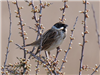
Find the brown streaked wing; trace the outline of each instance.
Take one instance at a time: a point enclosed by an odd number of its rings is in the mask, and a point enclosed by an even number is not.
[[[49,30],[45,33],[44,32],[43,38],[44,36],[43,40],[42,45],[42,50],[45,50],[49,48],[55,40],[56,35],[57,37],[58,32],[51,29]]]

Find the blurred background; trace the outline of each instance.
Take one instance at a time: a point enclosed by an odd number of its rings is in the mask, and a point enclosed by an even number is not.
[[[69,52],[67,58],[67,60],[68,62],[64,64],[65,67],[66,68],[61,71],[66,72],[66,75],[77,75],[79,72],[79,67],[81,55],[81,53],[82,47],[77,43],[82,43],[82,38],[81,34],[83,31],[83,25],[81,24],[84,19],[84,15],[79,13],[79,11],[83,11],[84,9],[84,3],[83,5],[82,1],[68,1],[67,3],[69,6],[69,8],[66,8],[65,17],[66,19],[65,23],[69,25],[68,28],[68,32],[67,37],[63,43],[60,47],[61,47],[62,51],[58,56],[58,60],[60,60],[59,66],[61,66],[62,60],[64,57],[64,50],[68,49],[69,44],[70,40],[69,35],[70,37],[71,32],[71,28],[72,29],[75,22],[77,16],[79,17],[75,28],[74,34],[75,40],[73,40],[72,48]],[[87,34],[86,36],[86,40],[87,40],[90,42],[85,44],[84,52],[83,65],[87,65],[90,67],[91,67],[95,68],[95,64],[100,64],[100,49],[97,42],[97,37],[95,29],[95,24],[93,16],[93,13],[91,7],[91,3],[92,5],[93,4],[96,16],[97,22],[98,26],[99,24],[99,28],[100,30],[99,19],[100,15],[99,14],[99,8],[100,8],[99,4],[100,2],[98,1],[89,1],[90,3],[88,6],[87,4],[87,9],[91,10],[88,12],[89,18],[87,19],[87,23],[86,23],[88,27],[87,29],[89,32],[88,36]],[[8,57],[7,64],[10,63],[18,62],[19,61],[15,58],[18,57],[22,57],[23,59],[23,50],[17,49],[16,50],[17,46],[14,43],[16,43],[20,45],[22,45],[22,39],[19,34],[20,30],[17,28],[21,27],[17,25],[20,19],[16,18],[16,13],[13,11],[17,10],[16,5],[12,4],[12,2],[10,2],[10,6],[11,10],[12,25],[11,40],[13,40],[13,43],[12,43],[11,43],[9,48],[10,52],[9,51]],[[42,10],[42,19],[41,23],[43,24],[45,28],[44,32],[50,28],[57,22],[59,21],[59,17],[62,17],[62,11],[60,11],[60,8],[63,7],[63,2],[61,1],[47,1],[53,4],[46,8]],[[1,41],[1,53],[2,51],[1,60],[1,65],[3,65],[4,64],[6,49],[8,41],[9,31],[9,25],[10,23],[9,18],[9,14],[8,10],[7,3],[6,1],[2,1],[1,4]],[[35,25],[33,24],[37,23],[33,20],[32,19],[33,14],[31,11],[31,6],[27,6],[29,5],[25,2],[23,1],[18,1],[18,5],[24,7],[21,11],[21,16],[23,20],[23,23],[26,23],[26,27],[25,25],[24,30],[25,32],[26,30],[27,34],[28,35],[24,36],[29,38],[25,41],[27,45],[29,43],[30,43],[36,40],[37,33],[33,30],[28,28],[27,26],[35,27]],[[30,63],[32,64],[32,68],[30,74],[34,74],[35,72],[35,65],[37,64],[33,58]],[[39,74],[42,75],[46,74],[46,73],[42,66],[40,66],[40,70]],[[90,74],[93,72],[91,69],[87,71],[83,71],[81,72],[85,75]],[[56,54],[56,49],[51,51],[51,56],[54,54]],[[37,0],[34,4],[34,5],[38,5],[39,3]],[[27,47],[27,49],[32,50],[33,47],[29,46],[31,47]],[[99,68],[99,72],[94,74],[100,75],[100,70]],[[40,52],[44,55],[44,51]],[[28,58],[28,55],[27,56]]]

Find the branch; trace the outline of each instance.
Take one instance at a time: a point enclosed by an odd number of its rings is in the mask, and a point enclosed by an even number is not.
[[[36,18],[36,12],[34,12],[34,18],[36,22],[37,24],[38,22]],[[31,0],[32,2],[32,9],[35,10],[33,2],[33,0]]]
[[[4,72],[7,61],[7,59],[9,51],[10,40],[11,34],[11,28],[12,24],[11,17],[11,12],[9,2],[8,0],[7,1],[8,6],[9,14],[10,25],[9,32],[8,43],[6,55],[5,59],[3,72]]]
[[[86,9],[87,11],[86,7],[87,9],[87,0],[85,0],[85,4],[84,2],[85,6],[85,8],[83,13],[84,15],[84,32],[82,38],[83,36],[83,41],[81,54],[80,64],[79,71],[79,75],[83,74],[82,73],[81,69],[82,70],[83,57],[85,44],[86,43],[85,40],[85,36],[88,32],[86,30],[86,22],[87,14]]]
[[[19,17],[20,23],[19,23],[21,27],[22,36],[23,42],[23,47],[25,47],[25,43],[24,32],[22,22],[20,11],[20,9],[18,5],[17,0],[16,1],[16,5]],[[26,69],[24,64],[23,69],[23,75],[26,71]],[[24,57],[26,61],[26,51],[24,49]]]
[[[91,6],[93,13],[93,15],[95,23],[96,30],[98,41],[99,47],[100,49],[100,35],[97,22],[95,14],[95,11],[92,4]]]

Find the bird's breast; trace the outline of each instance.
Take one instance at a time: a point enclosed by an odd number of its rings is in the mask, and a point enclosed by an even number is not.
[[[61,31],[62,32],[59,32],[57,37],[56,38],[54,43],[52,43],[52,45],[46,50],[49,51],[50,51],[57,47],[61,45],[66,36],[66,33],[65,33]]]

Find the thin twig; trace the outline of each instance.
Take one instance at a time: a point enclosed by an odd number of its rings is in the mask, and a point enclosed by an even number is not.
[[[63,23],[64,16],[66,15],[63,15],[65,12],[66,4],[66,0],[64,3],[64,8],[62,14],[62,18],[61,20]]]
[[[20,11],[17,1],[17,0],[16,1],[16,5],[19,16],[20,23],[22,34],[23,43],[23,47],[25,47],[25,43],[24,32],[22,24],[22,21]],[[26,61],[26,51],[24,49],[24,57]],[[25,67],[24,69],[25,65],[24,64],[23,69],[23,75],[26,71]]]
[[[37,32],[38,31],[34,28],[30,26],[26,26],[30,28],[28,29],[31,29]]]
[[[100,47],[100,36],[98,26],[95,14],[95,9],[94,11],[93,3],[91,6],[93,13],[93,15],[95,23],[96,31],[98,39],[99,49]],[[92,74],[90,75],[92,75],[99,69],[100,65],[92,72]]]
[[[36,40],[38,40],[40,33],[40,28],[38,26],[38,32]],[[38,22],[36,18],[36,12],[34,12],[34,18],[36,22],[37,24]],[[31,0],[32,2],[32,9],[35,10],[33,0]],[[41,12],[43,10],[40,10],[40,14]],[[40,22],[40,17],[39,20]],[[40,6],[41,6],[41,5],[40,4]],[[40,25],[39,24],[39,26],[40,26]]]
[[[34,18],[36,22],[37,24],[38,22],[36,18],[36,13],[34,11]],[[35,10],[33,2],[33,0],[31,0],[32,2],[32,6],[33,10]]]
[[[39,23],[38,30],[38,34],[40,34],[41,26],[40,28],[41,22],[41,16],[39,16]],[[42,49],[42,43],[43,39],[42,34],[40,36],[41,40],[40,47],[39,56],[40,58],[40,54]],[[40,13],[38,14],[42,14],[42,11],[41,0],[40,1]],[[39,64],[39,62],[37,62],[37,67],[35,68],[38,68]],[[37,75],[38,71],[37,69],[36,71],[36,75]],[[42,32],[43,34],[43,29]]]
[[[92,75],[99,69],[100,65],[92,72],[92,74],[90,75]]]
[[[85,34],[86,28],[86,12],[87,4],[87,0],[85,0],[85,4],[84,15],[84,30],[83,41],[81,54],[80,64],[79,71],[79,75],[83,74],[82,73],[81,69],[82,69],[83,58],[84,52],[85,42],[85,38],[86,32]]]
[[[11,28],[12,24],[11,17],[11,12],[9,2],[8,0],[7,1],[8,6],[9,14],[10,25],[9,32],[8,43],[6,55],[5,59],[3,72],[4,72],[7,61],[9,50],[10,41],[11,33]]]
[[[95,9],[94,11],[93,5],[91,5],[93,13],[93,15],[95,23],[96,30],[98,41],[99,47],[100,49],[100,36],[99,29],[96,18],[95,13]]]
[[[73,39],[71,39],[70,38],[70,41],[68,49],[66,53],[65,52],[64,61],[65,61],[68,53],[70,49],[71,45]],[[78,17],[77,15],[75,23],[72,30],[71,31],[71,38],[72,38],[73,37],[73,33],[78,19]],[[59,70],[60,72],[64,64],[64,62],[62,62],[62,64]]]

